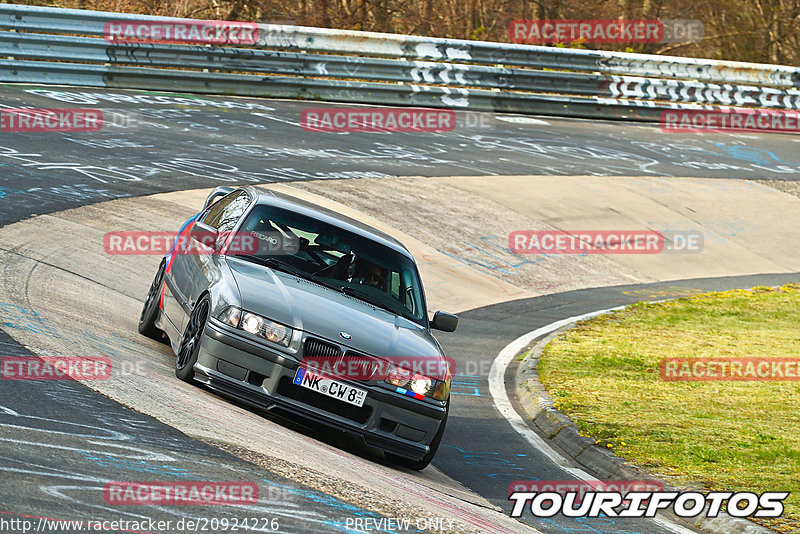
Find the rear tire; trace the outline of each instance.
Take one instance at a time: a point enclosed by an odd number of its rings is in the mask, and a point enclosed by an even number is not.
[[[176,377],[186,382],[191,382],[195,376],[194,366],[197,361],[202,338],[207,321],[210,309],[210,300],[208,296],[204,296],[197,304],[190,315],[189,320],[180,343],[176,360],[176,366],[175,371]]]
[[[158,270],[152,282],[139,319],[138,328],[139,333],[145,336],[159,341],[163,340],[164,335],[163,331],[158,328],[155,323],[159,313],[160,298],[166,269],[166,261],[162,260]]]
[[[440,426],[429,447],[428,453],[419,460],[414,460],[399,456],[388,452],[384,453],[385,459],[390,462],[399,466],[412,470],[420,471],[424,469],[430,464],[438,449],[443,436],[449,412],[449,398],[448,400],[445,416],[442,421]]]

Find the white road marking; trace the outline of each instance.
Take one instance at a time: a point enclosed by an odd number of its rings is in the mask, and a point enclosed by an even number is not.
[[[17,417],[19,416],[19,413],[11,409],[4,406],[0,405],[0,412],[2,412],[8,415],[9,415]]]
[[[498,120],[511,123],[520,124],[525,124],[544,125],[548,126],[551,124],[548,122],[540,119],[536,119],[531,117],[517,116],[508,116],[498,115],[495,117],[497,121]]]
[[[497,409],[516,431],[534,447],[561,469],[582,480],[599,480],[582,469],[570,466],[572,462],[550,446],[546,441],[527,425],[511,404],[506,391],[504,376],[508,366],[519,352],[537,338],[544,336],[572,323],[580,321],[615,311],[623,309],[627,306],[618,306],[613,308],[605,309],[557,321],[528,333],[516,339],[503,348],[493,362],[488,377],[490,393]],[[692,530],[675,523],[669,520],[657,517],[652,520],[664,528],[680,534],[696,534]]]

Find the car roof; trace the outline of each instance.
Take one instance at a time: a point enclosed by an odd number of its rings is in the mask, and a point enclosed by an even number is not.
[[[394,250],[413,260],[412,255],[402,243],[388,234],[368,225],[330,209],[296,197],[275,190],[259,188],[252,186],[242,188],[256,199],[256,203],[260,205],[268,205],[287,209],[338,227],[355,234],[377,242]]]

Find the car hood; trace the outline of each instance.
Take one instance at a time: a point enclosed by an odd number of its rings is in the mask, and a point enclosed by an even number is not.
[[[444,359],[439,345],[427,329],[409,320],[355,298],[307,280],[244,260],[236,258],[228,261],[239,289],[244,309],[346,347],[372,355],[391,358],[424,357]],[[345,340],[339,333],[344,332],[351,334],[351,339]]]

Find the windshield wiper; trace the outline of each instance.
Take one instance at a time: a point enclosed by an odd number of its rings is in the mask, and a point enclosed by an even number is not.
[[[296,270],[294,267],[286,263],[273,258],[264,258],[256,255],[238,254],[237,257],[246,258],[251,260],[255,263],[277,270],[305,278],[309,278],[306,274]]]
[[[357,292],[352,288],[348,286],[341,286],[339,289],[343,294],[362,300],[372,305],[383,309],[395,315],[401,315],[398,312],[386,304],[378,300],[370,298],[364,295]]]

